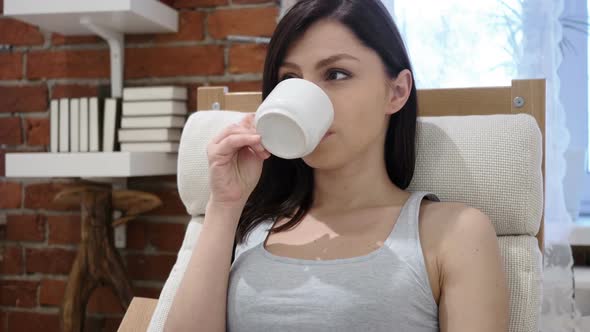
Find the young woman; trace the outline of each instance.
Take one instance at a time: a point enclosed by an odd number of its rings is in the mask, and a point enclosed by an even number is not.
[[[379,0],[300,0],[281,20],[270,42],[263,78],[263,97],[267,96],[279,81],[295,77],[313,81],[328,94],[334,105],[336,119],[314,153],[300,160],[283,160],[270,155],[262,146],[251,116],[227,128],[208,144],[211,193],[200,237],[165,324],[168,331],[475,331],[506,331],[508,324],[508,292],[496,235],[488,218],[478,210],[459,203],[442,202],[432,193],[406,191],[414,173],[417,111],[417,96],[408,55],[394,22]]]

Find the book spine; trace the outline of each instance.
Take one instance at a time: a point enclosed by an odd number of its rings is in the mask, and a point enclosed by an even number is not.
[[[138,101],[142,100],[146,101],[151,100],[187,100],[187,89],[184,87],[174,86],[169,87],[147,87],[143,88],[133,87],[125,88],[123,91],[123,100],[129,100]]]
[[[89,152],[89,128],[88,123],[89,125],[88,98],[81,98],[80,101],[80,132],[79,130],[80,136],[80,152]]]
[[[71,152],[79,152],[79,129],[80,125],[79,121],[79,99],[70,99],[70,148]]]
[[[118,132],[119,142],[176,142],[180,141],[181,135],[181,129],[120,129]]]
[[[179,143],[121,143],[121,151],[134,152],[178,152],[179,147]]]
[[[51,100],[50,109],[50,152],[55,153],[59,152],[59,100]]]
[[[60,129],[59,140],[59,152],[69,152],[69,100],[65,98],[61,98],[59,104],[59,125]]]
[[[185,121],[185,116],[156,116],[152,117],[125,117],[122,119],[121,128],[133,128],[137,129],[146,128],[154,129],[159,128],[183,128]]]
[[[105,102],[104,118],[103,127],[103,151],[107,152],[111,152],[115,149],[114,145],[115,139],[116,114],[117,108],[117,100],[112,98],[108,98]]]
[[[123,116],[129,117],[144,116],[154,116],[177,115],[186,115],[187,111],[186,104],[185,102],[173,101],[154,101],[150,102],[123,102]]]
[[[97,152],[101,150],[100,145],[99,132],[100,134],[99,117],[99,111],[98,98],[94,97],[89,99],[89,152]]]

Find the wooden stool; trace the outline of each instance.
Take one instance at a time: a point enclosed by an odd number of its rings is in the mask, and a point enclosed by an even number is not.
[[[149,211],[161,205],[161,200],[153,194],[144,192],[127,190],[119,190],[113,191],[110,187],[104,186],[85,185],[64,190],[57,194],[54,200],[59,203],[71,204],[75,203],[80,204],[82,221],[81,230],[81,241],[76,258],[68,279],[61,308],[61,326],[63,332],[78,332],[83,330],[87,303],[94,288],[102,286],[110,286],[118,297],[123,308],[127,309],[133,297],[132,287],[121,258],[114,244],[113,233],[110,228],[127,222],[135,218],[141,213]],[[123,217],[112,222],[112,209],[125,211]]]

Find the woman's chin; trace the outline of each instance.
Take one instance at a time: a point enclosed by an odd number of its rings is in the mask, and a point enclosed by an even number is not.
[[[334,169],[339,167],[341,157],[340,154],[333,150],[332,151],[318,147],[313,152],[302,159],[309,167],[316,169]]]

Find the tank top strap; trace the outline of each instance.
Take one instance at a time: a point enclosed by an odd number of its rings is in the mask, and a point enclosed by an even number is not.
[[[431,201],[439,202],[440,200],[435,194],[425,191],[413,191],[404,205],[400,213],[393,230],[386,241],[386,244],[394,248],[396,252],[405,251],[415,252],[416,246],[420,247],[419,230],[419,214],[422,200],[426,198]]]
[[[234,251],[233,260],[234,261],[243,253],[253,248],[261,243],[265,240],[268,233],[273,224],[273,220],[268,220],[259,224],[253,229],[249,233],[244,242],[240,244],[236,244]]]

